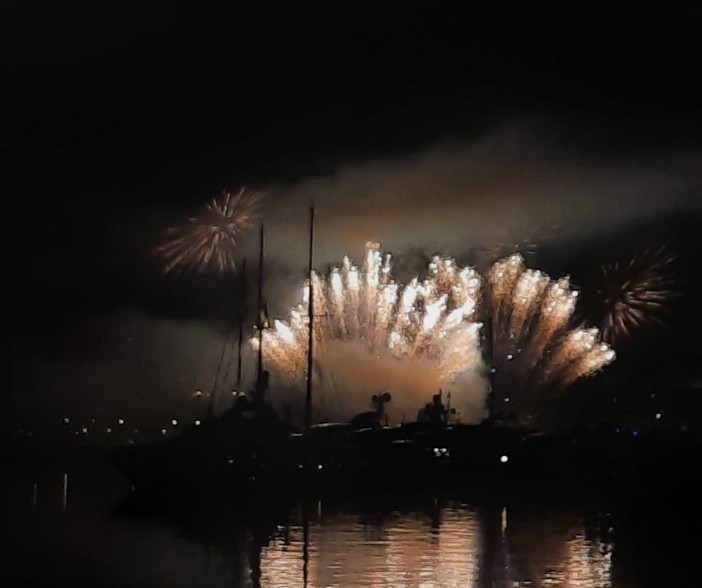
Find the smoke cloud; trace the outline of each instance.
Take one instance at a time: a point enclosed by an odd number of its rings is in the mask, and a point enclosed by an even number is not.
[[[333,340],[325,343],[324,355],[318,362],[315,376],[315,396],[314,421],[347,421],[360,412],[371,410],[371,396],[376,393],[389,392],[393,399],[384,407],[392,425],[416,419],[418,410],[431,400],[433,394],[442,390],[445,404],[450,393],[451,407],[456,409],[456,418],[462,423],[478,423],[485,417],[485,400],[488,389],[482,366],[475,366],[449,381],[444,377],[437,362],[426,358],[399,359],[386,350],[370,353],[364,342]],[[281,408],[285,403],[289,405],[296,420],[302,415],[305,390],[285,387],[291,385],[284,377],[274,372],[271,402]]]
[[[263,214],[266,232],[264,293],[273,317],[286,317],[290,307],[299,301],[307,263],[309,205],[316,206],[315,267],[321,273],[347,253],[360,262],[366,241],[375,240],[395,256],[394,274],[401,283],[424,271],[429,256],[436,252],[452,255],[462,263],[475,263],[501,249],[546,244],[573,257],[573,243],[585,248],[603,232],[665,214],[702,209],[702,153],[664,147],[635,151],[630,148],[617,151],[591,140],[581,128],[577,133],[544,118],[506,123],[471,141],[446,138],[412,154],[386,159],[339,164],[334,173],[293,183],[272,182],[260,188],[267,193]],[[107,307],[50,344],[53,349],[40,354],[36,349],[19,350],[14,384],[24,413],[46,412],[47,418],[81,413],[81,418],[127,410],[149,413],[155,422],[172,414],[202,416],[202,409],[192,407],[192,390],[211,387],[222,349],[223,336],[202,323],[201,305],[211,311],[206,323],[212,326],[222,296],[210,297],[175,320],[160,319],[165,303],[156,295],[169,289],[166,282],[155,289],[153,276],[140,286],[131,282],[128,302],[120,285]],[[387,407],[392,421],[415,417],[417,409],[440,388],[452,391],[452,403],[466,423],[479,419],[484,405],[485,388],[480,368],[466,375],[467,382],[443,382],[427,361],[401,367],[384,357],[370,356],[361,345],[344,343],[327,350],[336,359],[319,381],[329,389],[317,409],[317,415],[339,420],[367,408],[372,394],[386,388],[394,397]],[[148,258],[148,249],[128,231],[110,236],[110,258],[132,259],[125,251]],[[278,379],[272,400],[280,405],[287,403],[299,415],[303,392]],[[240,251],[254,267],[258,257],[258,235],[252,230],[240,241]],[[253,359],[248,345],[244,359],[246,384],[253,380]],[[90,340],[91,357],[85,358],[85,346],[66,345],[71,338]],[[170,305],[184,304],[188,297],[171,294]],[[156,230],[153,210],[149,210],[148,229]],[[199,290],[187,291],[190,298],[201,296],[205,281]],[[247,300],[255,299],[255,287],[250,282]],[[240,292],[232,291],[230,300],[241,300]],[[250,312],[245,331],[252,335]],[[232,389],[232,374],[222,390]]]
[[[615,151],[557,124],[551,119],[530,119],[499,126],[473,142],[448,138],[416,153],[387,160],[340,165],[332,175],[307,179],[293,185],[271,184],[268,189],[270,196],[265,218],[270,232],[268,251],[285,264],[300,268],[305,266],[309,205],[316,206],[316,259],[319,266],[338,260],[344,253],[361,253],[366,240],[381,241],[384,250],[397,254],[405,251],[448,252],[457,257],[472,251],[527,241],[545,243],[577,238],[585,241],[604,231],[674,212],[702,209],[702,153],[662,147],[638,153],[629,148]]]

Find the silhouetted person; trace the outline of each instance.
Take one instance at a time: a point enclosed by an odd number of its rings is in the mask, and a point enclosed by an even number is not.
[[[442,424],[446,422],[446,415],[447,411],[443,402],[441,393],[433,395],[432,402],[430,406],[430,410],[429,419],[431,423],[438,424]]]
[[[433,395],[431,403],[427,403],[424,408],[419,411],[418,420],[422,422],[428,422],[432,424],[439,425],[446,424],[448,411],[443,403],[441,391],[439,393]]]

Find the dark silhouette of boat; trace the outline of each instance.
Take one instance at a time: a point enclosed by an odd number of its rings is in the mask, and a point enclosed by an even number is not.
[[[418,413],[416,421],[389,427],[383,406],[392,399],[386,392],[372,396],[373,410],[356,415],[349,423],[312,424],[313,320],[309,328],[304,429],[298,431],[277,415],[267,402],[268,373],[263,369],[262,352],[265,321],[259,311],[257,379],[249,394],[238,398],[236,405],[219,417],[211,415],[202,426],[185,429],[178,438],[150,446],[134,446],[115,452],[111,458],[133,482],[137,490],[157,497],[197,495],[205,488],[208,496],[232,494],[257,499],[277,493],[290,494],[331,490],[347,490],[370,484],[402,486],[440,483],[507,484],[541,483],[610,484],[646,460],[636,460],[636,439],[611,438],[611,434],[558,434],[535,431],[503,423],[493,417],[477,425],[451,423],[451,410],[444,406],[440,390]],[[309,273],[312,277],[314,209],[311,211]],[[314,292],[310,289],[308,313],[314,318]],[[261,281],[259,276],[259,308],[263,305]],[[263,234],[261,230],[261,269],[263,257]]]
[[[621,466],[631,454],[629,444],[622,444],[621,451],[609,440],[597,437],[586,442],[571,435],[547,434],[506,425],[490,420],[471,425],[428,419],[388,426],[366,415],[346,423],[320,423],[298,431],[278,416],[265,400],[266,371],[248,397],[241,397],[233,408],[202,426],[185,429],[178,438],[150,446],[132,446],[113,454],[113,460],[131,480],[139,493],[157,500],[188,500],[196,496],[245,497],[243,505],[264,501],[274,503],[282,499],[301,499],[312,494],[354,493],[369,486],[401,489],[442,484],[465,484],[494,486],[564,484],[580,485],[591,490],[610,485],[615,477],[625,473]]]

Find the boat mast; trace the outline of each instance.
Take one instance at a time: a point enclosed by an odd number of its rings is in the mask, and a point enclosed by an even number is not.
[[[241,393],[242,375],[242,355],[243,333],[244,306],[245,298],[240,301],[238,321],[238,344],[237,367],[237,382],[236,386],[237,393]],[[246,287],[246,258],[244,258],[241,264],[240,275],[241,281],[240,288],[241,296],[245,297]]]
[[[308,339],[307,362],[307,381],[304,418],[304,426],[307,432],[311,426],[312,379],[313,381],[313,351],[314,331],[313,327],[314,307],[313,266],[314,226],[314,218],[315,212],[313,204],[310,209],[309,259],[308,266],[308,278],[309,282],[308,293]]]
[[[489,388],[487,398],[488,420],[493,422],[498,419],[497,408],[497,402],[495,386],[496,374],[494,362],[494,332],[495,326],[492,317],[488,316],[485,321],[487,327],[486,332],[483,336],[482,349],[483,347],[483,359],[488,369],[488,382]]]
[[[263,330],[265,326],[263,302],[263,273],[264,251],[264,227],[261,223],[260,232],[259,272],[258,281],[258,344],[257,367],[257,384],[262,385],[263,369]]]

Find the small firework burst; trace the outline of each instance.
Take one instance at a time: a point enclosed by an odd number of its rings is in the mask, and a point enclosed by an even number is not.
[[[209,202],[198,216],[192,217],[178,226],[172,226],[165,230],[165,241],[155,248],[154,252],[163,264],[162,270],[164,274],[185,272],[202,273],[213,270],[221,274],[234,270],[236,266],[235,257],[237,241],[240,234],[254,224],[261,197],[259,192],[252,192],[243,188],[237,192],[224,191]]]
[[[475,249],[474,253],[477,265],[484,269],[489,268],[491,264],[512,254],[519,254],[528,259],[534,258],[540,246],[554,239],[561,228],[555,223],[538,225],[524,221],[505,225],[501,223],[488,226],[485,234],[483,244]]]
[[[674,282],[671,276],[671,265],[677,258],[665,245],[655,248],[648,248],[624,260],[613,260],[601,265],[600,270],[602,286],[598,291],[601,308],[599,312],[603,338],[610,342],[630,337],[634,330],[651,323],[660,323],[667,302],[675,295]]]

